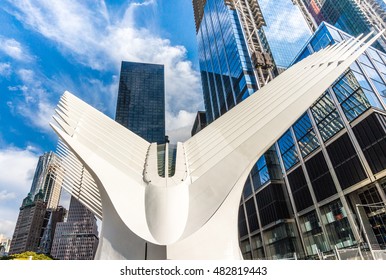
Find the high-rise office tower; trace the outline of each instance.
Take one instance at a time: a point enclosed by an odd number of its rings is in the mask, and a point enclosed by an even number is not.
[[[8,255],[9,250],[11,241],[11,239],[10,239],[5,236],[1,234],[0,235],[0,257],[2,257]]]
[[[54,258],[62,260],[90,260],[94,259],[99,240],[97,228],[97,222],[94,214],[76,199],[72,196],[69,209],[67,221],[58,223],[56,226],[55,234],[52,243],[51,254]]]
[[[386,27],[386,3],[382,0],[356,0],[357,3],[371,24],[376,27],[380,29],[385,29]]]
[[[49,152],[39,157],[39,160],[36,168],[35,173],[31,187],[30,193],[33,198],[37,193],[41,192],[45,195],[43,200],[47,203],[47,208],[53,209],[57,207],[59,202],[61,190],[62,179],[60,175],[61,170],[60,161],[58,157],[52,152]]]
[[[258,0],[266,24],[262,28],[264,31],[273,56],[274,61],[278,69],[279,73],[290,65],[295,57],[311,35],[311,32],[303,18],[301,13],[297,7],[289,0],[276,1],[262,0]]]
[[[59,206],[55,209],[47,209],[44,221],[42,228],[44,230],[41,239],[38,251],[40,253],[46,254],[50,254],[53,240],[57,224],[64,221],[65,216],[67,211],[64,207],[60,206]]]
[[[204,94],[204,102],[207,115],[207,123],[211,122],[223,114],[271,80],[294,59],[299,49],[303,46],[310,35],[305,22],[292,26],[284,22],[280,25],[281,30],[274,26],[273,18],[279,4],[266,3],[264,0],[263,10],[257,0],[224,1],[220,0],[194,0],[193,2],[202,86]],[[293,15],[295,7],[288,1],[287,5],[279,11],[287,11],[289,15]],[[280,40],[274,35],[278,31],[285,36]],[[291,37],[298,40],[284,39]],[[302,36],[292,36],[296,33]],[[267,20],[272,24],[268,25]]]
[[[30,194],[24,199],[20,209],[19,215],[16,224],[14,233],[12,239],[9,252],[11,254],[21,253],[27,251],[38,251],[42,235],[42,230],[46,213],[47,204],[44,200],[44,195],[42,191],[41,191],[34,196]]]
[[[29,194],[23,201],[20,210],[19,216],[16,224],[10,251],[12,253],[19,253],[27,250],[36,251],[40,251],[40,244],[45,227],[50,218],[50,214],[55,211],[58,206],[61,190],[62,179],[60,161],[58,157],[53,152],[49,152],[39,157],[39,159]]]
[[[141,63],[123,61],[121,67],[117,104],[115,120],[122,125],[129,129],[149,142],[156,142],[160,144],[165,143],[165,100],[164,77],[164,65]]]
[[[382,30],[385,26],[384,17],[382,20],[382,14],[385,16],[384,8],[385,4],[378,0],[341,0],[337,1],[333,0],[292,0],[300,9],[310,28],[314,32],[323,21],[335,26],[345,32],[353,36],[357,36],[361,34],[366,34],[375,29],[377,31]],[[374,46],[382,51],[386,51],[386,35],[383,35]]]

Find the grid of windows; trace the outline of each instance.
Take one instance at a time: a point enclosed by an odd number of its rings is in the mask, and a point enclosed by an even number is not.
[[[375,187],[372,187],[359,194],[359,197],[363,206],[361,206],[365,211],[371,227],[379,245],[381,249],[386,250],[386,206],[383,202]]]
[[[375,70],[374,66],[365,53],[359,57],[359,62],[364,71],[370,79],[372,83],[383,98],[385,101],[386,99],[386,86],[384,80],[382,79],[380,74]],[[373,60],[372,60],[377,66],[380,71],[385,71],[386,66],[380,58],[376,51],[372,51],[373,56]],[[375,100],[379,103],[377,103],[373,105],[379,108],[382,108],[380,104],[378,100]]]
[[[318,202],[333,195],[337,192],[334,182],[330,173],[322,152],[320,152],[305,162],[307,170],[315,196]]]
[[[269,230],[264,233],[264,238],[266,246],[268,253],[272,259],[280,259],[293,258],[293,252],[296,252],[296,247],[295,232],[296,230],[293,224],[289,223],[290,224],[282,224],[275,227]]]
[[[326,241],[324,234],[322,230],[320,222],[315,211],[312,211],[307,214],[301,217],[300,218],[300,226],[304,241],[305,247],[305,252],[307,256],[317,255],[320,251],[325,252],[331,250],[329,245]]]
[[[248,223],[249,227],[249,231],[252,232],[257,231],[255,230],[259,229],[257,214],[254,199],[252,198],[245,202],[245,206],[247,214]]]
[[[348,71],[333,87],[333,91],[334,91],[341,106],[348,120],[351,121],[356,118],[369,108],[371,107],[371,105],[359,84],[352,71]]]
[[[301,166],[297,168],[289,174],[288,175],[288,179],[294,200],[296,208],[298,212],[305,209],[313,204],[312,198],[305,178],[304,173]]]
[[[343,190],[363,180],[367,177],[352,143],[349,138],[348,134],[346,133],[329,145],[327,146],[327,150],[332,163],[339,181]]]
[[[342,120],[338,113],[336,108],[328,92],[326,92],[323,96],[319,98],[311,108],[311,111],[323,140],[326,141],[332,137],[337,133],[345,127]]]
[[[350,226],[348,221],[346,212],[340,201],[341,200],[336,200],[323,207],[321,207],[322,221],[326,228],[329,239],[333,246],[335,246],[338,248],[342,248],[352,246],[356,244],[356,241],[354,237]]]
[[[251,237],[251,245],[254,259],[264,259],[265,257],[264,249],[263,248],[263,244],[261,236],[261,234],[256,234]]]
[[[377,113],[373,113],[353,128],[356,137],[360,145],[373,173],[375,174],[382,171],[382,170],[386,169],[386,116]]]
[[[284,192],[285,192],[284,186],[281,184],[272,184],[267,187],[263,188],[261,191],[256,194],[256,200],[259,210],[261,225],[265,226],[276,221],[288,219],[290,216],[286,202],[285,196]]]
[[[119,123],[132,131],[146,140],[150,142],[165,143],[165,105],[164,82],[164,66],[162,65],[140,63],[128,62],[122,61],[121,70],[115,120]]]
[[[311,33],[304,21],[298,21],[295,23],[291,21],[287,22],[286,17],[290,16],[294,18],[301,17],[301,14],[297,7],[290,1],[258,1],[265,20],[266,24],[262,29],[263,29],[276,65],[282,68],[287,68],[300,49],[308,39]],[[281,20],[285,20],[287,24],[280,24]],[[278,25],[280,25],[280,30],[278,30]],[[292,36],[295,32],[296,36]]]
[[[313,129],[308,113],[305,113],[293,126],[294,131],[296,139],[297,139],[300,151],[303,157],[305,157],[311,153],[313,151],[320,146],[319,142]]]
[[[301,0],[314,20],[319,25],[324,21],[329,23],[346,32],[353,35],[353,36],[357,36],[363,33],[366,34],[371,31],[371,26],[370,24],[355,2],[354,0],[341,0],[337,1],[333,0]]]
[[[205,5],[203,18],[197,33],[198,49],[204,96],[205,106],[209,123],[220,116],[241,101],[243,97],[248,96],[258,89],[257,87],[246,45],[243,37],[242,28],[238,19],[237,12],[231,9],[221,0],[208,0]]]
[[[242,237],[248,234],[247,224],[246,220],[245,213],[243,205],[241,205],[240,204],[239,209],[238,225],[239,233],[240,237]]]

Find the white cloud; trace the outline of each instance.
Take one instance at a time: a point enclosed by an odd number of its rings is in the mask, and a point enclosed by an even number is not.
[[[9,76],[11,73],[12,72],[10,63],[0,63],[0,76],[9,77]]]
[[[15,8],[12,13],[23,23],[56,43],[63,53],[72,57],[78,62],[100,71],[118,71],[121,60],[165,64],[165,81],[167,118],[178,116],[181,109],[194,113],[202,107],[199,73],[192,68],[191,62],[187,60],[187,52],[184,46],[173,46],[170,41],[154,34],[148,29],[135,27],[135,11],[156,4],[156,1],[147,1],[131,3],[127,6],[126,11],[122,17],[113,22],[108,13],[104,1],[95,2],[91,0],[81,1],[70,0],[64,1],[21,0],[16,2],[7,0]],[[111,92],[100,98],[105,102],[111,102]],[[168,131],[177,127],[167,127]],[[170,120],[169,125],[176,124]]]
[[[5,200],[13,199],[16,198],[16,193],[7,191],[8,190],[0,190],[0,201]]]
[[[38,157],[34,151],[30,148],[25,149],[23,150],[10,147],[5,149],[0,150],[0,185],[2,188],[1,193],[5,191],[13,193],[23,193],[23,197],[27,194],[30,187],[34,172],[37,163]]]
[[[6,237],[11,238],[13,234],[15,227],[16,223],[16,219],[15,221],[11,220],[7,220],[0,217],[0,234],[2,234]]]
[[[167,113],[167,117],[166,122],[167,126],[172,128],[173,129],[178,129],[186,126],[190,126],[192,128],[194,120],[196,116],[196,113],[189,112],[185,110],[180,110],[177,115],[172,115],[169,113]]]
[[[281,41],[285,44],[290,44],[309,37],[311,34],[301,13],[298,7],[289,1],[285,0],[269,1],[271,0],[259,0],[259,4],[260,6],[266,21],[267,21],[267,26],[263,29],[266,31],[266,35],[270,37],[272,41],[273,40],[277,41]],[[289,35],[288,30],[292,31]]]
[[[44,131],[50,131],[49,123],[54,112],[54,105],[50,98],[52,98],[52,92],[49,92],[47,88],[49,88],[52,81],[48,79],[43,75],[37,74],[31,70],[22,68],[15,72],[23,84],[21,85],[11,86],[7,87],[9,91],[19,91],[22,93],[23,99],[15,99],[7,103],[10,109],[13,114],[18,114],[29,120],[29,124],[38,128]]]
[[[178,114],[174,115],[168,112],[167,111],[166,118],[166,126],[169,128],[166,133],[169,137],[170,141],[173,143],[179,142],[183,142],[190,138],[191,134],[191,130],[197,113],[190,112],[183,110],[179,110]]]
[[[0,150],[0,230],[0,234],[2,233],[9,237],[13,235],[14,228],[19,211],[19,208],[23,198],[27,195],[30,189],[32,181],[38,158],[38,156],[35,152],[34,148],[28,146],[25,150],[8,147]]]
[[[16,60],[18,60],[26,62],[31,61],[33,58],[29,54],[26,48],[23,47],[21,43],[16,40],[12,38],[8,38],[0,37],[0,50],[12,58]]]

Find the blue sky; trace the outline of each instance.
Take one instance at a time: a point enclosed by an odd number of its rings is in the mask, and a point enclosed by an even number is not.
[[[191,0],[2,0],[0,7],[0,234],[12,237],[20,205],[30,188],[38,157],[47,151],[55,150],[57,138],[49,126],[54,109],[62,93],[66,90],[71,92],[111,117],[114,117],[120,66],[122,60],[165,64],[166,114],[166,125],[167,133],[173,142],[186,139],[189,135],[196,112],[203,107],[200,78],[198,68],[197,52],[192,4]],[[277,45],[286,44],[286,37],[277,35],[275,37]],[[304,37],[304,30],[297,33],[293,32],[292,36]],[[291,5],[291,0],[279,0],[284,5]],[[262,5],[269,9],[268,0],[261,0]],[[293,25],[304,19],[292,17]],[[286,9],[282,6],[281,13]]]
[[[167,132],[173,141],[184,140],[190,131],[196,111],[203,108],[200,79],[199,78],[193,12],[190,0],[171,1],[167,0],[150,1],[134,0],[3,0],[0,6],[0,199],[0,234],[12,235],[22,199],[26,196],[30,188],[38,157],[46,151],[55,150],[57,138],[48,126],[55,106],[64,90],[68,90],[111,117],[114,116],[120,66],[122,60],[136,61],[165,64],[166,107]]]

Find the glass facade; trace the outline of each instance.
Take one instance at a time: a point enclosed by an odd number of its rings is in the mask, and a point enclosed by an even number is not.
[[[347,218],[347,214],[345,209],[339,200],[337,200],[321,208],[321,215],[322,221],[325,226],[331,245],[339,248],[343,248],[352,246],[357,243],[351,229]]]
[[[251,173],[249,187],[249,200],[255,194],[259,214],[257,218],[263,227],[255,233],[250,232],[244,233],[244,243],[248,242],[245,236],[249,236],[249,256],[253,258],[291,258],[291,253],[295,252],[299,258],[310,259],[336,258],[340,251],[350,248],[358,248],[360,242],[359,221],[355,217],[356,210],[351,200],[367,204],[379,203],[377,211],[367,206],[364,217],[369,225],[367,234],[373,236],[371,248],[384,249],[386,240],[384,207],[385,195],[379,193],[375,187],[365,188],[359,187],[373,184],[368,178],[369,174],[378,174],[382,184],[381,190],[385,192],[384,174],[386,167],[386,116],[384,95],[386,56],[374,48],[370,48],[301,116],[279,139],[275,145],[282,168],[281,172],[285,182],[285,193],[291,201],[292,211],[297,215],[292,233],[301,235],[301,248],[297,248],[296,244],[285,229],[291,226],[291,222],[269,227],[271,220],[264,216],[267,206],[266,200],[273,200],[266,195],[262,200],[262,194],[266,193],[270,184],[270,169],[266,164],[266,157],[260,158]],[[350,38],[349,35],[324,22],[300,52],[294,63],[331,44]],[[253,237],[262,234],[264,254],[254,253]],[[289,204],[276,204],[275,207],[282,207]],[[279,212],[277,208],[269,211]],[[370,248],[366,245],[360,248]]]
[[[371,47],[334,83],[325,92],[279,139],[275,144],[258,159],[247,179],[241,200],[238,220],[241,251],[245,259],[323,259],[327,256],[335,259],[340,251],[360,244],[360,236],[356,210],[351,201],[361,201],[359,191],[375,183],[370,178],[385,180],[386,160],[386,129],[385,97],[386,55]],[[204,95],[204,99],[209,123],[220,116],[255,91],[257,87],[236,10],[232,9],[221,0],[207,0],[204,6],[201,21],[196,19],[200,66]],[[351,37],[348,34],[326,23],[322,23],[294,60],[293,64],[327,46]],[[373,226],[375,239],[382,246],[385,234],[382,228],[376,230],[383,222],[383,217],[372,220],[368,215],[368,222]],[[345,18],[341,17],[337,22],[341,25],[345,24]],[[386,203],[384,194],[378,198]],[[264,29],[267,38],[269,43],[268,29]],[[261,4],[263,13],[265,5]]]
[[[289,169],[296,164],[299,160],[298,155],[292,135],[291,131],[289,130],[279,139],[278,143],[283,160],[285,169],[287,170]]]
[[[303,6],[307,12],[305,16],[314,22],[318,26],[324,22],[328,23],[353,36],[357,36],[361,34],[366,34],[374,29],[373,24],[364,13],[369,11],[361,8],[364,1],[346,0],[299,0],[301,6]],[[378,42],[373,45],[380,50],[385,51],[381,43]],[[379,30],[383,27],[375,24]]]
[[[305,215],[300,218],[300,225],[301,231],[303,235],[304,241],[305,252],[309,257],[320,254],[318,252],[326,252],[331,250],[331,249],[325,237],[319,220],[317,215],[315,211],[312,211]]]
[[[115,120],[119,123],[146,140],[150,142],[156,142],[160,144],[165,143],[165,105],[164,72],[164,66],[162,65],[129,62],[123,61],[121,67],[116,113]]]
[[[230,8],[221,0],[208,0],[205,5],[203,17],[197,32],[197,37],[200,69],[204,95],[204,101],[207,114],[207,122],[209,123],[223,114],[233,107],[246,96],[248,96],[257,90],[257,86],[253,72],[251,61],[249,57],[242,30],[237,14],[236,10]]]
[[[330,94],[327,91],[324,95],[319,98],[311,108],[312,114],[317,126],[323,140],[326,141],[332,137],[344,128],[343,122],[331,98]]]
[[[311,35],[311,33],[302,17],[301,13],[291,1],[278,1],[258,0],[259,4],[263,14],[266,24],[263,28],[266,37],[274,60],[277,67],[282,68],[287,68]]]

